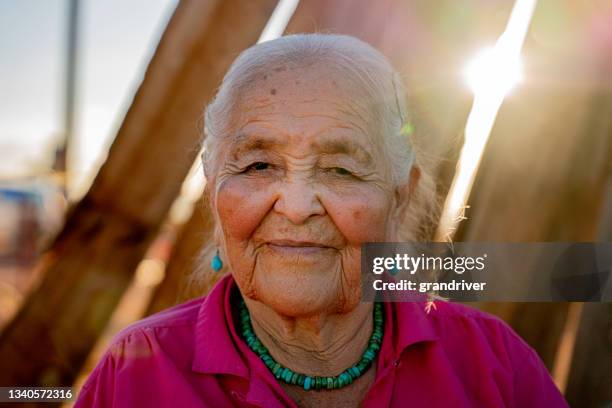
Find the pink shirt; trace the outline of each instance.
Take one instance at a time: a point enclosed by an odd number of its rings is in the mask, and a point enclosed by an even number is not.
[[[138,322],[120,333],[88,379],[79,396],[76,407],[220,407],[227,406],[296,407],[295,403],[290,399],[264,364],[248,347],[234,327],[231,309],[238,293],[233,277],[227,276],[218,283],[208,296],[179,305]],[[501,320],[469,307],[454,303],[436,302],[438,308],[426,314],[423,303],[385,303],[386,322],[382,347],[378,358],[376,377],[363,402],[364,407],[568,407],[537,354]]]

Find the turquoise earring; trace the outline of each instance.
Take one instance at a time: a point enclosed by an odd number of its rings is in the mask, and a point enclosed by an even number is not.
[[[223,265],[223,263],[219,255],[219,250],[217,249],[215,256],[212,258],[211,263],[211,268],[216,272],[220,271],[222,269]]]

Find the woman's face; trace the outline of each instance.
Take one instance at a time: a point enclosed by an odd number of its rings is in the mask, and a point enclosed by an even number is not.
[[[395,204],[395,190],[385,172],[385,163],[378,145],[371,135],[371,126],[355,111],[359,109],[342,79],[313,66],[306,68],[271,67],[269,74],[260,79],[241,95],[235,108],[240,114],[220,153],[222,157],[214,179],[213,206],[217,212],[222,232],[222,253],[244,295],[262,302],[281,314],[289,316],[309,315],[323,312],[340,313],[352,310],[357,304],[361,295],[360,278],[360,245],[365,242],[389,240]]]

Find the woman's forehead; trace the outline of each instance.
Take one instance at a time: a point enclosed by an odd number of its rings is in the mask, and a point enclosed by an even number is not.
[[[351,75],[340,67],[331,68],[328,63],[319,62],[300,65],[294,64],[271,63],[264,68],[261,74],[251,76],[243,88],[238,90],[237,100],[262,100],[269,102],[277,100],[289,103],[307,103],[314,98],[319,103],[326,103],[336,104],[344,109],[352,107],[365,99],[371,99],[363,89],[364,84],[357,81]]]
[[[247,152],[262,150],[282,150],[291,147],[300,150],[305,153],[316,153],[329,155],[338,154],[343,154],[352,156],[364,165],[369,165],[374,161],[370,151],[372,151],[365,138],[351,132],[346,132],[341,129],[337,129],[337,133],[332,131],[318,134],[288,134],[283,132],[267,131],[260,127],[261,131],[247,132],[241,132],[234,140],[231,147],[231,154],[235,159]]]
[[[363,93],[352,90],[336,73],[317,71],[316,81],[308,73],[316,68],[311,67],[284,71],[277,75],[254,81],[235,98],[233,133],[230,137],[235,144],[247,136],[255,134],[290,140],[292,136],[299,135],[307,136],[315,145],[322,142],[333,143],[328,139],[341,138],[344,144],[349,138],[355,139],[354,143],[369,144],[373,128],[375,128],[371,106]]]

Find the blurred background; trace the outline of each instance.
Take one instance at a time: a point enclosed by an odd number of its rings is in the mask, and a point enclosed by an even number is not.
[[[217,278],[213,275],[204,287],[189,287],[184,280],[195,268],[199,248],[210,236],[210,218],[200,199],[205,184],[198,159],[203,110],[235,56],[248,46],[289,33],[318,31],[351,34],[370,43],[387,55],[406,82],[412,116],[408,132],[426,141],[435,167],[442,213],[430,237],[437,240],[511,242],[572,241],[612,241],[612,2],[603,0],[380,0],[182,0],[4,0],[0,6],[0,386],[80,386],[116,332],[135,320],[207,291]],[[479,303],[473,305],[502,317],[539,353],[571,406],[600,407],[612,402],[612,305],[605,303]]]

